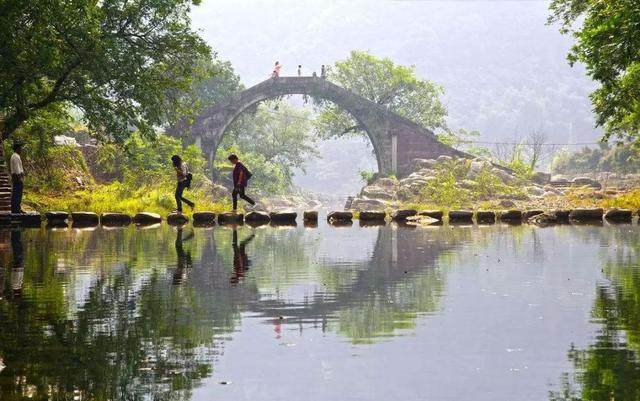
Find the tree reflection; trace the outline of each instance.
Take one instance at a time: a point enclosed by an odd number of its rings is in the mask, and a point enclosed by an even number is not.
[[[550,393],[550,400],[591,401],[640,400],[640,312],[640,272],[637,267],[640,256],[640,242],[636,239],[630,247],[624,246],[630,240],[623,230],[611,228],[612,238],[599,238],[599,242],[606,243],[607,262],[602,270],[609,282],[597,286],[592,316],[601,326],[595,341],[585,349],[580,349],[572,345],[568,353],[568,357],[574,368],[574,374],[564,374],[561,379],[560,389]],[[619,245],[614,248],[608,247],[612,243]]]

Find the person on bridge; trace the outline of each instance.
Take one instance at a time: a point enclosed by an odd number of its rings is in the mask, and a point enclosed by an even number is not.
[[[171,159],[174,168],[176,172],[177,184],[175,192],[175,196],[177,207],[176,212],[182,213],[182,202],[184,202],[192,208],[190,209],[194,209],[195,203],[183,197],[183,193],[185,189],[190,188],[191,184],[192,174],[188,170],[187,164],[183,161],[179,155],[173,155]]]
[[[24,181],[24,170],[21,158],[23,143],[15,140],[13,147],[14,152],[10,159],[10,170],[12,182],[11,203],[11,213],[18,214],[22,214],[26,213],[21,209],[21,204],[23,195]]]
[[[322,65],[321,68],[321,77],[322,79],[326,79],[327,75],[326,69],[325,65]]]
[[[249,170],[245,167],[243,163],[239,161],[238,156],[234,154],[230,154],[227,159],[235,166],[232,173],[233,187],[232,193],[233,213],[237,211],[238,196],[243,199],[253,206],[255,205],[255,201],[253,200],[245,194],[245,189],[252,175]]]
[[[280,72],[282,65],[278,62],[280,61],[276,61],[275,64],[272,74],[272,78],[279,78],[280,76]]]
[[[298,67],[297,71],[298,77],[301,77],[302,75],[302,66],[300,65],[298,65]]]

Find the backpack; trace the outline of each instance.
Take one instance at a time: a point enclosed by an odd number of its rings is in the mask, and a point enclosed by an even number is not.
[[[246,178],[247,180],[251,179],[252,175],[252,174],[246,167],[245,165],[246,174]]]
[[[186,175],[186,182],[185,186],[186,188],[190,188],[191,186],[193,176],[192,173],[188,172]]]

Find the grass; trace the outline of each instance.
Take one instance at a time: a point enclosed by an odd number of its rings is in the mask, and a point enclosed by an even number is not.
[[[157,213],[165,215],[176,209],[173,186],[146,186],[135,188],[131,188],[119,182],[95,186],[90,189],[78,190],[70,193],[43,193],[26,190],[24,204],[40,212],[55,210],[70,211],[89,211],[97,213],[112,212],[118,212],[133,214],[144,211]],[[212,211],[217,213],[231,209],[230,196],[224,199],[213,199],[212,195],[204,187],[192,191],[187,190],[184,195],[196,203],[195,211]],[[185,210],[190,210],[187,206]]]
[[[601,206],[604,208],[619,208],[630,209],[635,210],[640,209],[640,189],[636,189],[629,192],[614,198],[606,199],[601,202]]]

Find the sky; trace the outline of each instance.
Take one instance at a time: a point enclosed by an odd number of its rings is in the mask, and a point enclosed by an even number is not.
[[[557,26],[547,26],[548,1],[333,1],[279,0],[250,1],[204,0],[192,12],[193,25],[223,60],[230,60],[246,86],[251,86],[267,78],[276,59],[284,65],[282,75],[295,75],[297,64],[302,64],[305,73],[319,72],[321,64],[330,64],[346,58],[353,49],[367,50],[379,57],[389,57],[396,63],[414,66],[419,77],[433,81],[443,86],[445,93],[442,99],[449,111],[448,120],[449,127],[480,131],[482,141],[494,142],[520,140],[533,131],[543,131],[552,143],[595,142],[602,133],[596,128],[588,96],[595,86],[580,65],[570,67],[566,59],[573,38],[559,34]]]

